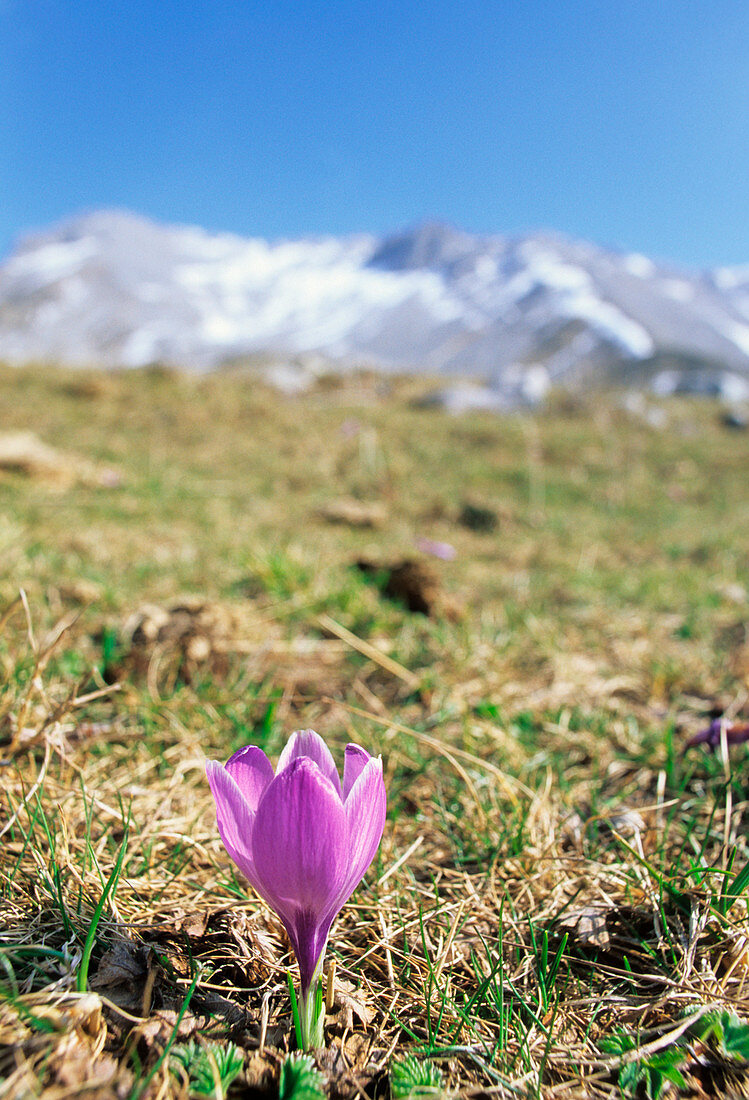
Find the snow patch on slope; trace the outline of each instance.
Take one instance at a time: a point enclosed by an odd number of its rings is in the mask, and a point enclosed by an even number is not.
[[[582,292],[571,297],[562,306],[570,317],[586,321],[602,336],[619,347],[626,353],[636,358],[645,358],[653,354],[655,347],[654,342],[644,327],[624,314],[621,310],[591,293]]]
[[[738,322],[724,325],[724,330],[727,337],[744,353],[749,357],[749,326]]]
[[[20,253],[9,260],[6,266],[6,274],[12,278],[27,278],[39,286],[71,276],[78,272],[85,262],[97,253],[97,241],[89,236],[74,241],[49,243],[39,248]]]
[[[648,279],[653,277],[656,273],[656,265],[647,257],[638,253],[633,253],[624,257],[623,264],[625,270],[636,277],[643,279]]]
[[[645,358],[653,353],[654,343],[646,329],[610,302],[604,301],[596,292],[591,274],[579,266],[563,261],[552,251],[529,244],[521,251],[528,264],[527,271],[522,274],[533,285],[539,285],[559,292],[558,308],[562,314],[572,319],[583,320],[596,329],[603,338],[614,343],[626,353],[638,358]]]
[[[333,239],[316,243],[292,241],[273,246],[263,241],[244,242],[232,252],[203,262],[179,263],[173,275],[189,296],[192,305],[200,313],[203,338],[228,345],[242,342],[254,345],[286,339],[298,350],[332,344],[347,347],[347,337],[368,313],[391,310],[414,299],[438,322],[446,323],[461,316],[460,304],[452,298],[439,275],[421,271],[397,274],[362,266],[372,249],[368,241],[351,247]]]

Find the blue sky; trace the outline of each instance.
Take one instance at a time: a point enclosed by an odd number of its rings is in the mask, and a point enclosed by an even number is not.
[[[693,266],[749,262],[749,5],[742,0],[396,0],[280,2],[245,0],[0,0],[0,256],[19,235],[86,209],[119,206],[162,220],[273,238],[332,233],[391,232],[425,220],[442,220],[471,231],[510,234],[546,228]]]

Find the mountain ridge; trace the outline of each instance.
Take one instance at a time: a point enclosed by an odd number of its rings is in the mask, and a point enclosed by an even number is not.
[[[207,370],[259,354],[282,358],[318,356],[338,370],[367,365],[386,371],[410,371],[479,378],[499,394],[517,390],[528,373],[551,384],[572,386],[653,375],[665,359],[690,378],[732,376],[749,384],[749,266],[694,272],[546,230],[513,237],[473,234],[433,221],[383,237],[361,234],[268,241],[229,233],[210,233],[196,226],[165,226],[128,211],[106,209],[78,215],[26,237],[0,267],[0,357],[14,364],[34,360],[133,368],[158,361],[185,369]]]

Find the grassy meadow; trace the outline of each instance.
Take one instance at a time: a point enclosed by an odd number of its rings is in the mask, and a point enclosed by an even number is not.
[[[324,380],[302,397],[283,397],[246,372],[193,377],[157,370],[113,374],[40,368],[0,369],[0,1097],[279,1097],[593,1097],[749,1094],[748,746],[728,736],[749,721],[749,432],[728,428],[711,402],[671,401],[627,410],[618,395],[556,400],[537,414],[453,416],[413,404],[426,382],[368,376]],[[325,1047],[308,1063],[288,1059],[295,1046],[285,972],[297,972],[283,927],[238,874],[220,842],[203,765],[253,741],[275,760],[292,730],[311,727],[325,736],[338,762],[349,740],[383,756],[389,815],[378,857],[332,929]],[[717,747],[688,742],[720,715],[727,718]],[[426,539],[455,549],[440,558]]]

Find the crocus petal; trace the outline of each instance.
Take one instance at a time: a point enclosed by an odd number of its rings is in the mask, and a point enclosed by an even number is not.
[[[239,750],[230,758],[225,767],[228,772],[237,784],[248,807],[254,813],[257,809],[261,797],[274,776],[273,768],[265,753],[258,746],[250,745]]]
[[[357,886],[376,854],[384,828],[386,812],[386,796],[381,759],[377,757],[368,761],[350,790],[344,806],[347,821],[349,842],[348,869],[345,885],[346,894],[341,903],[341,907]]]
[[[346,800],[352,787],[371,757],[366,750],[354,744],[348,744],[345,749],[343,779],[343,799]]]
[[[342,795],[340,781],[334,760],[330,751],[322,738],[314,730],[308,729],[294,732],[280,755],[276,771],[276,776],[288,768],[293,761],[299,758],[306,758],[315,762],[324,776],[330,780],[338,794]]]
[[[346,874],[337,895],[331,899],[330,907],[325,914],[325,920],[330,925],[345,903],[353,893],[374,858],[383,832],[386,813],[386,794],[382,772],[381,758],[370,758],[354,784],[344,804],[348,833],[347,862]]]
[[[257,891],[264,897],[266,896],[259,884],[255,868],[252,839],[255,816],[243,796],[241,789],[223,765],[214,761],[206,761],[206,772],[215,802],[218,829],[225,847],[230,857]]]
[[[307,757],[297,757],[273,779],[262,798],[255,819],[253,837],[253,850],[256,872],[264,894],[281,918],[288,931],[299,962],[303,993],[307,989],[324,946],[333,916],[328,914],[340,893],[348,868],[348,827],[343,804],[337,791],[315,762]]]
[[[299,757],[277,775],[268,787],[259,805],[254,824],[253,849],[257,873],[274,902],[295,904],[298,908],[319,912],[339,887],[347,866],[347,826],[343,805],[331,783],[312,759]]]

